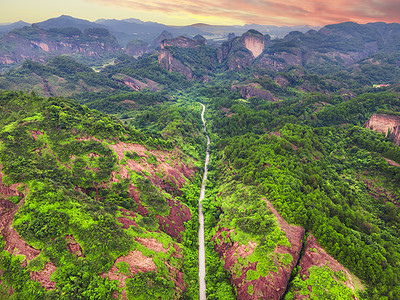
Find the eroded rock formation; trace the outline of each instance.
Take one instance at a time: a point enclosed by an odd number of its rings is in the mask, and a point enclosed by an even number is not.
[[[364,126],[365,127],[377,132],[380,132],[386,135],[389,133],[395,144],[399,146],[400,144],[400,116],[395,115],[379,114],[373,114],[368,121]]]
[[[241,95],[243,98],[248,99],[252,97],[257,97],[264,100],[274,102],[278,101],[278,97],[277,99],[270,91],[263,89],[261,85],[256,83],[249,83],[251,84],[241,85],[233,85],[231,88],[232,91],[238,91]]]
[[[167,49],[161,49],[159,53],[158,60],[159,65],[170,72],[174,71],[183,74],[187,80],[191,80],[193,76],[191,69],[186,66],[179,60],[175,58],[174,57],[172,53]]]

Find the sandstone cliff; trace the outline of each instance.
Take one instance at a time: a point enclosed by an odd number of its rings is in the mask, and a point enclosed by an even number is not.
[[[231,275],[231,283],[236,289],[237,299],[249,300],[256,299],[272,299],[276,300],[281,299],[285,292],[292,272],[296,265],[300,255],[304,233],[303,227],[289,225],[278,213],[268,201],[266,203],[266,209],[270,209],[275,217],[275,226],[265,238],[271,242],[267,247],[265,244],[249,241],[245,244],[234,241],[237,234],[234,230],[226,228],[220,228],[214,237],[215,249],[225,261],[224,267]],[[268,248],[275,243],[277,245],[272,249]]]
[[[195,39],[191,39],[184,36],[179,36],[179,37],[171,39],[165,39],[161,41],[161,48],[163,49],[166,47],[170,46],[182,48],[193,48],[205,45],[206,41],[203,37],[203,39],[199,38]]]
[[[310,235],[307,239],[304,254],[301,259],[299,273],[290,287],[285,299],[321,299],[322,295],[331,299],[356,299],[357,289],[360,289],[360,280],[353,275],[336,260],[325,251],[319,244],[314,236]],[[315,284],[316,280],[319,284]],[[324,280],[320,281],[322,277]]]
[[[146,42],[139,40],[132,40],[125,46],[124,50],[126,54],[136,57],[138,57],[150,51],[149,46]]]
[[[218,59],[220,63],[226,63],[229,69],[239,69],[246,68],[250,67],[256,58],[260,56],[263,52],[266,46],[267,42],[271,38],[268,36],[264,36],[260,33],[254,30],[249,30],[240,37],[232,38],[222,44],[218,51]]]
[[[248,99],[252,97],[257,97],[264,100],[274,102],[278,101],[278,97],[277,99],[270,91],[263,89],[261,85],[256,83],[249,83],[251,84],[241,85],[232,85],[231,89],[234,93],[236,91],[240,92],[241,96],[246,99]]]
[[[173,37],[171,33],[165,30],[157,37],[157,38],[153,40],[150,46],[153,49],[159,48],[161,46],[161,42],[166,39],[173,39]]]
[[[160,85],[157,83],[151,80],[146,78],[145,81],[147,82],[143,82],[139,80],[126,75],[119,73],[121,74],[117,74],[112,77],[115,81],[122,83],[136,91],[141,91],[147,89],[149,89],[154,92],[160,90]]]
[[[377,132],[381,132],[387,136],[388,132],[390,132],[390,136],[393,140],[395,144],[399,146],[400,144],[400,116],[393,115],[379,114],[375,114],[371,116],[371,118],[365,123],[364,127],[369,128]]]
[[[187,80],[191,80],[193,76],[193,75],[192,71],[179,60],[173,57],[173,54],[167,49],[161,49],[159,53],[158,60],[159,65],[170,72],[174,71],[183,74]]]
[[[0,38],[0,64],[17,64],[22,62],[27,59],[38,61],[44,61],[51,57],[65,54],[70,55],[75,54],[94,59],[97,59],[104,55],[116,54],[121,49],[116,39],[105,29],[100,29],[90,28],[82,32],[78,29],[71,28],[44,30],[34,25],[31,27],[25,27],[21,29],[15,29],[4,36]]]

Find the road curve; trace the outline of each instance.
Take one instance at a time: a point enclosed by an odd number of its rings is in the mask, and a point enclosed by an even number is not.
[[[204,228],[204,216],[202,210],[202,201],[205,195],[205,186],[207,178],[207,172],[208,172],[207,168],[209,161],[209,149],[210,139],[207,134],[207,146],[205,163],[204,172],[201,189],[199,201],[199,240],[198,238],[199,246],[199,300],[206,300],[206,289],[205,276],[206,272],[205,263],[205,251]],[[204,132],[206,132],[206,125],[204,117],[205,109],[205,105],[201,104],[203,108],[201,116],[203,123],[204,128]]]

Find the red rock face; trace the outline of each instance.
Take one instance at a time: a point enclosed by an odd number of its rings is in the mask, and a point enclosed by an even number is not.
[[[112,35],[97,36],[86,32],[84,33],[80,32],[77,36],[65,34],[60,32],[55,35],[48,31],[40,28],[34,27],[20,30],[16,32],[9,33],[0,38],[0,60],[0,64],[21,63],[26,59],[30,59],[36,61],[44,61],[53,56],[65,54],[79,54],[88,57],[97,58],[105,53],[116,53],[121,49],[116,39]],[[29,38],[33,34],[36,38]],[[5,45],[7,47],[1,47]],[[7,49],[13,49],[12,51]]]
[[[145,89],[149,89],[154,92],[159,90],[161,88],[159,88],[157,83],[148,79],[146,79],[146,83],[131,77],[124,74],[118,74],[113,76],[113,79],[119,82],[120,82],[136,91],[141,91]]]
[[[364,127],[372,129],[373,131],[380,132],[386,135],[390,129],[390,136],[393,140],[395,144],[399,146],[400,144],[400,116],[393,115],[377,114],[373,114],[367,123],[365,123]]]
[[[166,49],[161,49],[159,53],[158,60],[160,67],[164,68],[170,72],[175,71],[184,75],[187,80],[191,80],[193,76],[192,71],[187,67],[180,61],[177,59],[175,59],[170,51]]]
[[[32,280],[40,282],[42,285],[46,290],[55,289],[56,287],[56,283],[50,280],[50,276],[56,271],[56,266],[51,262],[47,262],[45,265],[44,269],[40,271],[32,271],[30,272],[30,276]]]
[[[205,45],[205,40],[196,39],[191,39],[183,36],[179,36],[179,37],[172,39],[165,39],[161,41],[161,48],[164,49],[165,47],[172,46],[183,48],[194,48],[200,46]]]
[[[156,215],[159,221],[159,224],[162,231],[175,238],[178,242],[182,242],[182,237],[181,232],[185,231],[184,223],[191,219],[191,213],[189,209],[185,206],[174,200],[167,199],[168,203],[170,207],[170,214],[167,216],[162,216]]]
[[[244,39],[245,47],[253,54],[254,58],[256,58],[264,51],[265,45],[265,41],[263,36],[246,36]]]
[[[249,83],[251,84],[243,85],[233,85],[231,88],[232,91],[239,91],[242,97],[246,99],[248,99],[252,97],[257,97],[264,100],[274,102],[278,101],[278,98],[273,95],[270,91],[266,90],[263,89],[261,85],[254,83]]]
[[[277,272],[270,271],[268,276],[249,281],[246,279],[248,270],[256,270],[258,262],[252,263],[242,266],[240,271],[241,275],[237,277],[235,267],[239,257],[245,258],[253,253],[257,247],[257,243],[250,242],[246,245],[241,245],[237,242],[230,242],[230,235],[234,234],[234,231],[226,228],[220,228],[212,240],[218,239],[222,242],[215,244],[215,249],[225,261],[224,268],[232,273],[231,282],[236,289],[237,293],[237,299],[249,300],[264,299],[280,299],[285,292],[292,272],[298,261],[303,243],[304,231],[303,227],[290,225],[283,219],[273,207],[271,203],[267,201],[267,206],[274,214],[282,231],[285,233],[287,238],[291,245],[290,248],[285,246],[278,245],[275,249],[273,254],[280,255],[290,254],[294,259],[287,265],[276,263]],[[253,293],[251,296],[248,292],[249,285],[253,285]],[[226,238],[222,237],[223,232],[226,232]]]
[[[300,263],[300,278],[304,280],[308,279],[310,274],[309,269],[314,266],[320,267],[327,266],[334,272],[342,271],[346,276],[348,280],[344,284],[348,287],[354,290],[355,288],[350,272],[346,269],[336,260],[325,251],[319,244],[314,236],[310,235],[307,240],[305,252]]]

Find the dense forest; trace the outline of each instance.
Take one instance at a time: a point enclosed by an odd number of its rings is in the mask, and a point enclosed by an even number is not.
[[[283,39],[272,39],[253,30],[217,45],[207,45],[187,38],[189,46],[174,45],[174,38],[159,52],[170,58],[165,62],[158,52],[146,53],[137,58],[118,52],[112,63],[95,70],[84,63],[84,59],[66,55],[51,57],[45,63],[27,59],[18,67],[0,76],[0,299],[198,299],[198,210],[206,148],[206,139],[201,118],[202,104],[206,106],[206,127],[210,140],[211,157],[203,209],[205,217],[207,299],[400,299],[400,99],[397,43],[385,44],[383,35],[377,52],[355,59],[352,55],[379,34],[378,25],[360,27],[348,23],[328,27],[332,35],[292,33]],[[265,50],[256,57],[244,45],[249,36],[265,43]],[[348,61],[327,60],[332,50],[349,56]],[[348,29],[350,37],[346,42],[334,35]],[[298,53],[314,51],[310,62]],[[61,34],[75,34],[70,28]]]

